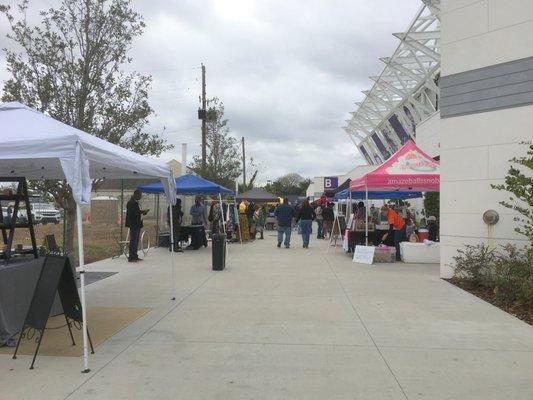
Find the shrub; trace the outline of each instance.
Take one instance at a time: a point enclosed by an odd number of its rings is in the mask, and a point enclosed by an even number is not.
[[[466,245],[464,249],[458,250],[458,255],[453,258],[455,262],[455,278],[465,281],[471,281],[484,286],[490,285],[490,267],[493,263],[495,258],[494,250],[484,244],[480,244],[478,245]]]
[[[492,268],[492,276],[494,292],[499,299],[533,305],[533,247],[523,248],[519,248],[515,245],[509,244],[503,247],[504,253],[497,252],[494,261]]]
[[[501,205],[518,213],[513,220],[519,224],[515,229],[516,232],[527,237],[533,245],[533,143],[529,142],[523,144],[528,144],[529,148],[526,156],[512,158],[510,161],[512,164],[505,179],[505,183],[500,185],[491,185],[494,189],[508,191],[511,195],[508,201],[504,201],[500,202]]]
[[[460,281],[467,281],[493,290],[495,297],[499,300],[509,302],[515,302],[526,305],[533,305],[533,247],[520,247],[510,244],[501,247],[501,251],[497,251],[484,244],[472,246],[470,245],[459,251],[455,258],[455,271],[454,278]]]

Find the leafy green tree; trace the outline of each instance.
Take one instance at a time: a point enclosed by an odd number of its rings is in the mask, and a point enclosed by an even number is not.
[[[62,0],[58,6],[40,12],[40,24],[32,25],[27,21],[28,1],[24,0],[17,8],[18,15],[13,13],[9,6],[0,5],[0,12],[6,16],[11,29],[7,36],[14,44],[13,49],[5,49],[7,68],[12,76],[4,84],[2,101],[19,101],[69,125],[108,141],[142,154],[158,155],[169,147],[161,136],[147,133],[144,129],[153,111],[148,102],[148,94],[152,77],[135,73],[127,74],[122,71],[122,66],[131,62],[128,53],[134,39],[142,34],[145,25],[141,16],[131,8],[131,0]],[[57,204],[65,209],[67,217],[65,244],[69,251],[73,246],[75,213],[76,207],[70,188],[65,182],[45,180],[31,183],[34,189],[53,196]]]
[[[307,179],[296,173],[290,173],[276,179],[276,180],[270,183],[265,186],[265,190],[266,190],[278,196],[289,195],[294,195],[305,196],[307,189],[311,183],[311,179]]]
[[[511,195],[508,201],[501,201],[500,204],[509,209],[515,211],[518,215],[514,217],[514,221],[518,222],[519,226],[515,227],[515,231],[527,237],[533,244],[533,143],[528,142],[529,148],[525,156],[519,157],[515,157],[510,160],[511,165],[508,171],[504,184],[498,185],[492,185],[493,189],[508,191]]]
[[[195,155],[188,169],[204,178],[229,188],[235,188],[235,182],[241,173],[240,149],[237,139],[231,136],[228,124],[228,120],[224,118],[224,106],[221,100],[215,97],[207,100],[206,141],[207,150],[206,165],[205,171],[202,167],[202,159],[201,155]]]

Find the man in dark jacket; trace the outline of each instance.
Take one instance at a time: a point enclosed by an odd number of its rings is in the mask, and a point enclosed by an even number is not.
[[[278,242],[277,247],[281,247],[283,241],[283,237],[285,234],[284,246],[289,249],[290,244],[292,225],[292,221],[295,216],[295,212],[293,207],[289,203],[288,199],[284,199],[282,204],[278,205],[274,213],[277,219],[278,231]]]
[[[146,215],[149,210],[142,210],[139,202],[142,196],[141,190],[135,190],[127,204],[125,226],[130,229],[129,246],[129,253],[128,262],[136,262],[140,260],[138,256],[138,245],[140,233],[140,230],[143,226],[142,215]]]

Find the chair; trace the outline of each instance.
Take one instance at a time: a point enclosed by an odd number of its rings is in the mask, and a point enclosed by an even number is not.
[[[46,249],[46,253],[49,254],[62,255],[62,252],[56,241],[54,233],[49,235],[46,235],[44,239]]]

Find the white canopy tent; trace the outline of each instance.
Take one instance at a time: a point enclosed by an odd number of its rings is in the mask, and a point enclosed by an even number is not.
[[[79,256],[80,287],[83,319],[84,361],[84,371],[88,373],[88,347],[84,274],[85,270],[84,260],[82,214],[80,205],[89,203],[93,179],[120,179],[159,178],[170,203],[176,204],[176,194],[175,183],[170,168],[166,165],[103,140],[60,122],[20,103],[13,102],[0,104],[0,176],[21,177],[32,179],[49,179],[66,180],[72,190],[73,196],[77,204],[77,221]],[[174,255],[172,251],[172,280],[174,285]],[[175,239],[171,236],[172,244]]]

